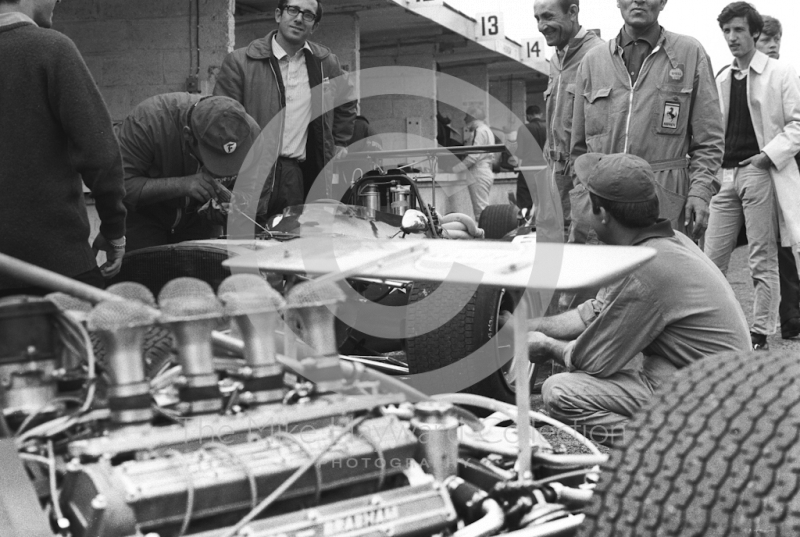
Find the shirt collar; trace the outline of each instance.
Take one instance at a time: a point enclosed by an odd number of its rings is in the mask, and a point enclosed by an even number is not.
[[[753,69],[757,74],[762,74],[769,60],[769,56],[757,50],[756,50],[754,55],[750,62],[749,67]],[[738,69],[737,62],[738,59],[735,59],[732,66],[732,69]]]
[[[669,220],[663,219],[659,219],[656,223],[651,226],[642,229],[636,236],[630,245],[638,245],[655,238],[667,238],[676,236]]]
[[[660,37],[662,29],[660,25],[655,22],[648,30],[646,33],[635,41],[644,40],[649,44],[651,48],[655,48]],[[624,47],[634,42],[634,39],[626,32],[624,25],[618,37],[620,46]]]
[[[0,27],[4,26],[18,23],[23,22],[27,22],[32,24],[36,24],[31,18],[24,14],[20,12],[8,12],[0,14]]]
[[[587,34],[587,28],[580,26],[579,30],[575,36],[565,45],[563,49],[556,49],[556,53],[562,57],[566,55],[570,48],[570,45],[577,43],[581,40],[585,38]]]
[[[276,36],[273,36],[272,43],[272,51],[274,56],[279,60],[283,59],[285,57],[289,55],[280,45],[277,41]],[[302,48],[311,51],[311,48],[307,40]]]

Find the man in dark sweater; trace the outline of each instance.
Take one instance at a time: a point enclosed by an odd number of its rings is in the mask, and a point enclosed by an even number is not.
[[[755,47],[764,22],[756,9],[746,2],[734,2],[725,8],[717,19],[734,58],[733,64],[720,75],[717,82],[725,121],[725,147],[722,168],[718,177],[721,189],[711,200],[709,226],[706,234],[705,253],[725,273],[741,224],[745,223],[749,246],[749,264],[755,289],[751,338],[754,350],[767,350],[767,336],[775,332],[780,296],[777,249],[777,223],[781,215],[782,237],[790,244],[797,244],[800,239],[800,219],[796,213],[800,179],[794,157],[800,147],[800,86],[792,68],[769,58]],[[781,207],[776,211],[775,198]]]
[[[73,42],[62,34],[49,29],[56,0],[0,0],[0,64],[4,70],[0,82],[0,247],[0,252],[97,286],[119,271],[125,249],[125,210],[121,161],[109,114],[97,86]],[[101,221],[100,232],[93,248],[107,251],[108,262],[101,269],[97,267],[95,252],[88,242],[90,230],[80,179],[92,191]],[[0,295],[24,293],[43,294],[46,290],[26,287],[26,283],[0,275]]]

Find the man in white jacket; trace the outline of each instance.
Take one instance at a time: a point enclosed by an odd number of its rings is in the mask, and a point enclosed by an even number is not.
[[[489,205],[490,193],[494,178],[492,167],[493,154],[489,153],[474,153],[468,155],[462,162],[453,167],[455,173],[467,172],[467,181],[476,223],[480,222],[481,212]],[[472,133],[472,141],[470,145],[478,146],[494,145],[494,136],[490,128],[484,121],[486,116],[482,108],[470,107],[465,115],[465,124]]]
[[[745,2],[734,2],[726,7],[717,19],[734,58],[733,64],[718,75],[717,82],[726,131],[723,164],[719,174],[720,191],[711,199],[709,225],[706,235],[705,253],[725,273],[741,225],[745,222],[749,245],[749,263],[755,290],[753,321],[750,330],[754,350],[768,349],[766,338],[775,332],[778,305],[780,300],[776,236],[779,221],[784,246],[800,243],[800,175],[794,157],[800,148],[800,82],[792,66],[771,59],[756,49],[755,45],[763,27],[763,19],[753,6]],[[777,195],[779,207],[776,213],[774,200]]]

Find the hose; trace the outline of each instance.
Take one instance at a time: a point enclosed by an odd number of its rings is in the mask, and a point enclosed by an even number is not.
[[[504,534],[504,537],[557,537],[567,535],[574,535],[585,519],[585,515],[580,514],[568,516],[564,518],[538,525],[531,526],[523,529]]]
[[[482,507],[485,515],[477,521],[455,532],[452,537],[482,537],[495,535],[502,527],[505,521],[505,517],[502,509],[498,503],[494,500],[489,498],[483,501]]]
[[[449,223],[457,222],[463,225],[471,236],[475,238],[484,238],[485,234],[483,229],[479,228],[474,219],[463,213],[452,213],[440,217],[440,221],[442,225]]]
[[[474,406],[496,412],[500,412],[512,418],[516,423],[517,415],[517,409],[512,405],[482,396],[471,394],[457,393],[459,394],[443,394],[432,396],[437,400],[442,400],[456,404]],[[589,450],[596,457],[580,456],[595,462],[587,462],[587,464],[598,464],[606,462],[608,458],[589,440],[578,432],[554,419],[536,411],[530,411],[529,415],[531,419],[547,423],[571,436]],[[552,455],[554,461],[562,460],[562,455]]]

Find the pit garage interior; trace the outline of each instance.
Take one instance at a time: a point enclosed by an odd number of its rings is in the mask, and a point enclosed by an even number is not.
[[[408,66],[427,70],[423,76],[398,82],[399,92],[405,83],[430,96],[426,97],[387,95],[362,99],[360,110],[381,137],[385,150],[435,146],[437,127],[437,97],[442,97],[437,72],[471,83],[476,88],[473,95],[459,95],[460,110],[441,103],[440,113],[450,119],[451,137],[457,142],[463,138],[463,112],[469,104],[482,104],[487,111],[487,121],[501,140],[505,131],[518,128],[528,104],[543,104],[543,93],[547,85],[548,62],[543,58],[524,61],[526,45],[505,37],[481,39],[479,21],[441,0],[330,0],[324,3],[324,18],[312,39],[331,48],[350,73],[375,67]],[[53,27],[69,36],[76,43],[103,94],[115,123],[121,122],[134,106],[150,96],[168,92],[186,91],[211,94],[219,67],[227,53],[265,35],[276,27],[273,16],[278,0],[71,0],[56,7]],[[455,174],[438,173],[436,182],[447,186],[435,193],[438,208],[443,212],[471,212],[467,188]],[[492,203],[508,203],[507,194],[515,189],[515,173],[498,173],[492,193]],[[430,186],[430,173],[422,173],[416,178],[421,186]],[[503,105],[491,105],[489,95]],[[545,51],[544,41],[539,42],[537,50]]]

